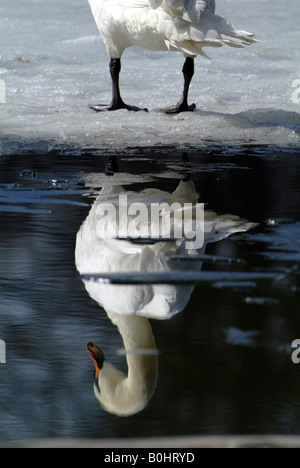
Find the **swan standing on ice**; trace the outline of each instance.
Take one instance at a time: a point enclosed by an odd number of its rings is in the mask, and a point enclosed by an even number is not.
[[[108,54],[111,58],[110,69],[113,90],[112,101],[109,106],[99,105],[90,107],[96,111],[126,109],[131,111],[148,110],[125,104],[121,96],[119,85],[119,76],[121,69],[121,58],[125,50],[131,46],[139,46],[152,51],[175,51],[183,53],[186,60],[183,68],[184,82],[184,89],[182,97],[177,105],[163,110],[163,112],[170,114],[192,111],[196,108],[195,104],[189,105],[188,100],[189,89],[194,73],[194,59],[199,55],[207,57],[203,50],[204,47],[220,47],[224,44],[233,47],[241,47],[255,42],[254,35],[245,31],[238,30],[234,25],[227,20],[215,14],[215,0],[88,0],[97,25],[106,45]]]

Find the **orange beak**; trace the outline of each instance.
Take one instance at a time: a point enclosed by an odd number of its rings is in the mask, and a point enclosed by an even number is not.
[[[94,374],[95,379],[99,379],[100,372],[103,366],[104,360],[104,356],[101,350],[96,346],[92,343],[88,343],[87,346],[87,350],[94,363],[95,369],[95,376]]]

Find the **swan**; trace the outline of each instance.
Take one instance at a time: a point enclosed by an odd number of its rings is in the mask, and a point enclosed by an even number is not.
[[[115,239],[116,233],[123,228],[120,224],[116,230],[116,219],[112,216],[102,217],[102,211],[98,208],[109,203],[119,205],[120,195],[127,195],[128,203],[139,201],[147,206],[149,210],[152,203],[166,202],[170,204],[176,200],[180,204],[197,202],[198,196],[194,184],[190,182],[180,182],[178,188],[171,194],[165,191],[149,188],[141,192],[127,191],[120,186],[104,187],[97,198],[88,216],[77,235],[75,256],[77,268],[81,275],[97,273],[157,272],[168,271],[172,268],[178,269],[177,265],[169,266],[170,258],[178,253],[182,239],[177,242],[160,242],[152,244],[139,245],[126,240]],[[161,320],[168,319],[185,309],[194,288],[190,286],[179,288],[172,285],[155,285],[119,286],[89,281],[85,281],[85,286],[90,296],[107,311],[123,315],[137,314],[149,318]],[[127,223],[127,219],[122,218],[120,222]]]
[[[168,114],[173,114],[188,111],[192,112],[196,108],[196,104],[188,105],[188,95],[190,86],[194,73],[194,59],[198,56],[209,58],[203,50],[204,47],[220,47],[224,45],[235,47],[240,47],[256,42],[253,34],[238,29],[229,21],[215,14],[215,0],[88,0],[97,26],[105,42],[110,61],[110,72],[112,80],[112,103],[107,106],[102,105],[90,106],[94,111],[99,112],[105,110],[111,111],[122,109],[133,111],[145,110],[125,103],[121,96],[119,84],[119,77],[121,70],[121,59],[124,52],[129,46],[139,46],[152,51],[172,51],[181,52],[186,59],[183,67],[184,83],[183,95],[177,105],[161,110]]]
[[[158,368],[158,360],[156,347],[149,319],[166,320],[184,310],[194,290],[194,286],[154,285],[138,285],[118,286],[85,279],[84,284],[88,293],[106,312],[110,320],[118,329],[124,343],[128,370],[127,374],[120,371],[107,361],[101,349],[91,342],[86,347],[95,365],[94,382],[94,393],[100,404],[109,413],[124,417],[133,415],[145,408],[153,395],[157,384]],[[119,186],[105,187],[101,190],[86,219],[81,226],[77,235],[75,253],[75,261],[78,272],[83,275],[111,272],[154,272],[178,270],[178,263],[171,260],[180,249],[180,242],[158,242],[154,244],[137,245],[129,241],[111,238],[115,231],[115,219],[101,218],[101,225],[99,229],[99,207],[108,202],[118,204],[120,194],[126,193],[130,200],[139,200],[149,204],[155,201],[163,201],[184,203],[188,202],[195,203],[199,200],[194,183],[181,181],[177,189],[172,193],[156,189],[146,189],[141,192],[130,192]],[[208,210],[205,214],[205,244],[202,250],[204,254],[206,244],[218,241],[232,234],[249,230],[253,224],[231,215],[219,216]],[[182,270],[201,268],[201,263],[182,262]]]

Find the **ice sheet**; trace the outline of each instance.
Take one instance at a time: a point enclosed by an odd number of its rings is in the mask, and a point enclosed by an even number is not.
[[[198,105],[195,113],[170,116],[153,112],[136,114],[123,110],[112,113],[96,114],[88,108],[88,104],[108,103],[112,94],[108,66],[109,59],[86,0],[25,0],[1,0],[0,13],[1,40],[0,45],[0,78],[2,102],[4,90],[6,103],[0,104],[1,134],[6,144],[0,145],[0,154],[7,151],[7,142],[42,141],[64,145],[70,144],[117,149],[132,146],[168,145],[173,144],[200,146],[210,141],[225,143],[275,144],[282,146],[299,146],[300,106],[299,102],[300,72],[299,52],[300,34],[297,18],[300,12],[299,0],[289,0],[288,6],[280,0],[218,0],[216,12],[228,18],[240,28],[254,33],[261,42],[244,49],[206,49],[212,60],[196,59],[196,71],[189,99]],[[151,109],[176,104],[181,93],[183,56],[175,53],[158,53],[132,48],[124,53],[121,87],[126,102]]]

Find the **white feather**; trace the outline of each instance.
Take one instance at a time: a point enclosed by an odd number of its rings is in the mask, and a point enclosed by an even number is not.
[[[187,57],[194,57],[198,55],[206,56],[202,49],[206,47],[219,47],[225,44],[234,47],[240,47],[255,42],[253,34],[239,30],[227,20],[215,14],[215,0],[88,0],[90,4],[96,23],[107,47],[108,54],[113,58],[120,58],[127,47],[137,45],[149,50],[160,51],[172,50],[181,52]]]

